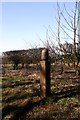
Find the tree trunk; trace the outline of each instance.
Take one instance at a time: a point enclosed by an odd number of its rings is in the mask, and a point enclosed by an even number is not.
[[[24,63],[22,63],[22,68],[24,68]]]

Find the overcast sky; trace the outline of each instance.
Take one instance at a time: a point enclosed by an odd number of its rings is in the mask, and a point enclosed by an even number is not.
[[[7,2],[3,2],[2,5],[2,38],[0,44],[0,52],[11,50],[26,49],[37,46],[42,48],[43,44],[40,40],[41,37],[42,41],[46,41],[46,31],[45,27],[50,30],[50,26],[53,31],[53,32],[57,33],[57,23],[55,17],[57,17],[57,3],[55,2],[50,3],[48,2],[30,2],[13,2],[11,3]],[[72,2],[67,2],[66,5],[66,7],[69,13],[73,10],[74,6],[74,3]],[[60,4],[61,10],[63,7],[63,2],[62,2],[58,4]],[[66,13],[64,13],[65,17],[68,17]],[[53,42],[55,43],[55,38],[53,38]],[[0,5],[1,7],[1,3]],[[63,23],[63,20],[62,21]]]

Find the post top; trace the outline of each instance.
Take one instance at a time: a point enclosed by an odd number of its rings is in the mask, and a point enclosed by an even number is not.
[[[48,60],[48,49],[44,48],[42,51],[41,56],[41,60]]]

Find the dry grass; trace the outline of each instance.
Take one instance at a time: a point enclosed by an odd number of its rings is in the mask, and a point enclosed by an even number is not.
[[[2,96],[2,100],[3,116],[3,120],[8,120],[11,118],[18,120],[18,119],[23,120],[47,120],[51,119],[56,120],[69,120],[76,119],[76,120],[80,119],[80,80],[78,77],[73,74],[61,74],[63,75],[55,74],[51,74],[52,77],[51,82],[51,96],[47,98],[43,99],[40,98],[40,80],[39,73],[38,73],[34,71],[32,74],[22,75],[4,75],[2,78],[3,83]],[[28,100],[29,102],[27,102]],[[27,104],[29,103],[29,105]]]

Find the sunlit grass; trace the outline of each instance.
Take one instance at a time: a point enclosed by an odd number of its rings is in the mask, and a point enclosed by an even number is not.
[[[57,119],[61,118],[61,117],[65,119],[65,117],[76,118],[80,115],[80,101],[78,100],[78,96],[71,96],[73,97],[65,96],[68,94],[63,94],[64,91],[67,91],[72,89],[76,89],[79,84],[76,80],[72,79],[68,79],[67,76],[62,75],[58,76],[55,77],[55,75],[54,75],[54,79],[51,79],[51,94],[53,95],[47,98],[43,101],[42,101],[36,106],[34,106],[32,110],[27,113],[26,112],[26,116],[25,120],[27,120],[27,118],[35,118],[37,120],[39,118],[45,118],[47,116],[48,118],[52,118],[57,120]],[[17,109],[18,111],[18,105],[20,105],[23,101],[27,99],[32,98],[35,96],[40,96],[40,81],[36,79],[32,78],[33,79],[28,79],[28,76],[19,76],[13,75],[15,76],[5,76],[1,77],[3,86],[2,93],[2,100],[3,98],[2,106],[4,109],[10,107],[10,111],[8,114],[6,110],[5,116],[3,120],[7,120],[11,118],[16,110]],[[58,93],[61,92],[63,93],[61,94],[56,97],[54,93]],[[63,77],[66,79],[57,79],[57,77],[61,78]],[[16,106],[16,109],[11,109],[13,106]],[[45,119],[47,120],[47,118]],[[12,85],[14,86],[11,86]]]

